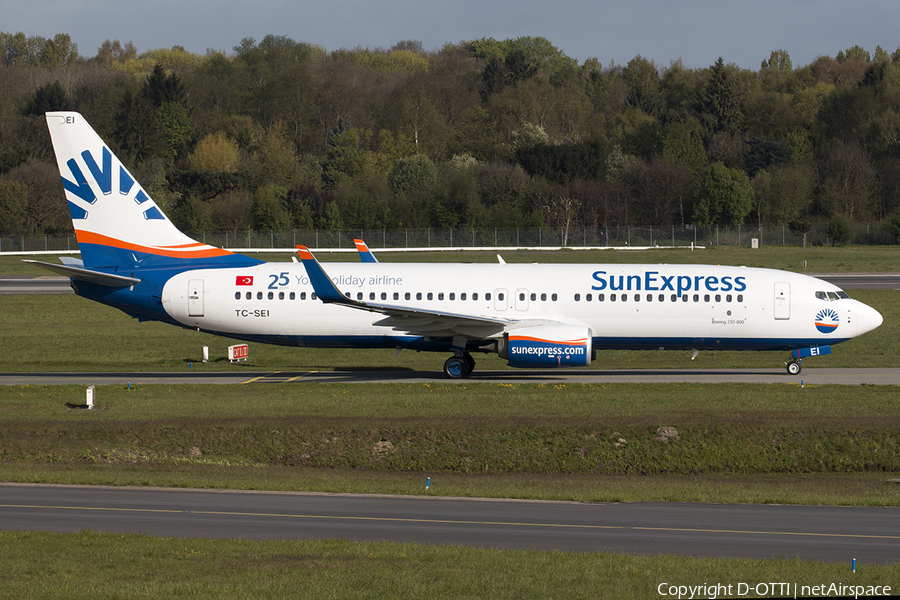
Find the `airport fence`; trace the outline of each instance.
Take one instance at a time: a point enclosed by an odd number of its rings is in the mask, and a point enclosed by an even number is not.
[[[464,248],[531,248],[630,247],[751,246],[754,239],[759,246],[776,246],[831,245],[832,240],[827,234],[825,224],[815,224],[805,236],[795,234],[784,224],[755,227],[605,227],[533,228],[507,229],[493,228],[471,229],[360,229],[218,232],[205,232],[189,234],[192,238],[214,246],[232,249],[291,249],[300,244],[316,249],[353,249],[355,238],[363,239],[373,249]],[[26,236],[0,235],[0,252],[78,252],[78,245],[74,234],[62,235]],[[852,223],[851,228],[851,243],[859,245],[880,245],[895,244],[899,241],[879,223]]]

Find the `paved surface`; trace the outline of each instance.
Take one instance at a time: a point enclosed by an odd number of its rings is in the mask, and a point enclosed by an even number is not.
[[[861,563],[900,563],[900,508],[668,503],[622,503],[604,504],[425,497],[195,490],[77,486],[0,484],[0,529],[72,532],[87,528],[112,533],[140,533],[164,537],[385,540],[466,545],[497,548],[584,551],[606,550],[630,553],[752,558],[791,557],[849,563],[854,556]]]
[[[73,294],[74,292],[71,287],[69,278],[46,276],[38,277],[16,276],[0,276],[0,295],[53,294]]]
[[[900,385],[900,368],[810,368],[803,370],[799,376],[788,375],[784,369],[650,369],[618,370],[586,369],[580,370],[476,370],[471,377],[459,380],[446,379],[441,371],[388,370],[265,372],[226,372],[204,373],[199,371],[162,373],[0,373],[0,385],[113,385],[142,384],[246,384],[250,385],[308,383],[412,383],[433,382],[469,384],[476,383],[567,383],[571,384],[612,383],[779,383],[796,386],[833,384],[848,385]]]

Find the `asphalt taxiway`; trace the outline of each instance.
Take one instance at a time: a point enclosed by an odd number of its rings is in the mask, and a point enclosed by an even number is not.
[[[810,368],[793,377],[783,369],[601,369],[541,370],[476,370],[469,378],[453,380],[446,378],[442,371],[380,370],[286,371],[239,371],[203,372],[198,369],[181,372],[107,372],[0,373],[0,385],[104,385],[153,384],[227,384],[236,385],[312,383],[350,384],[355,383],[432,383],[436,381],[448,384],[495,383],[574,384],[617,383],[760,383],[795,385],[900,385],[900,368]]]
[[[0,373],[0,385],[91,385],[190,384],[254,385],[306,383],[432,383],[436,381],[449,384],[494,383],[572,383],[776,383],[799,386],[814,385],[900,385],[900,368],[860,369],[815,368],[803,370],[799,375],[789,375],[782,369],[602,369],[491,370],[477,371],[465,379],[447,379],[441,371],[384,370],[308,371],[203,371],[144,373]]]
[[[88,529],[112,533],[140,533],[154,536],[294,540],[337,538],[358,541],[381,540],[455,544],[494,548],[557,550],[583,552],[612,551],[654,555],[667,554],[712,557],[757,558],[797,557],[821,561],[890,564],[900,562],[900,508],[677,503],[587,503],[433,497],[198,490],[88,486],[0,484],[0,525],[1,529],[73,532]]]

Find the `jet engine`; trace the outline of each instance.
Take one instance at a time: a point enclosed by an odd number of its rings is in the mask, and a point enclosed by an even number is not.
[[[589,366],[595,355],[592,346],[592,332],[590,328],[583,326],[559,324],[561,325],[543,325],[516,329],[505,333],[501,341],[498,354],[514,367],[534,368]]]

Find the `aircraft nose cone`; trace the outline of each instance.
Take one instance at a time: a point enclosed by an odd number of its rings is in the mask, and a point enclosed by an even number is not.
[[[862,303],[858,303],[856,322],[857,326],[857,335],[861,335],[877,328],[883,323],[883,317],[878,311],[871,307]]]

